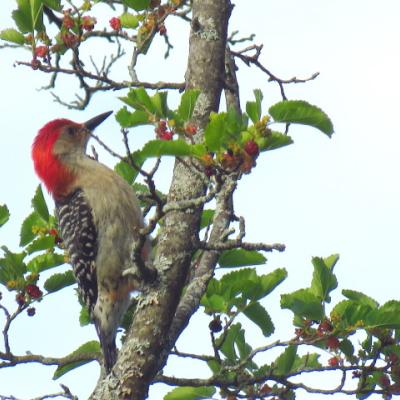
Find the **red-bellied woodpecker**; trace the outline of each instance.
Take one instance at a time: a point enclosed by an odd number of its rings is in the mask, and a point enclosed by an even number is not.
[[[76,123],[66,119],[57,119],[48,123],[38,132],[32,147],[32,156],[36,172],[54,198],[61,236],[65,243],[82,298],[88,307],[99,337],[104,356],[105,369],[109,372],[116,361],[117,353],[115,339],[118,326],[122,317],[128,306],[131,292],[135,287],[131,276],[123,271],[134,268],[132,257],[133,246],[139,239],[139,231],[143,226],[143,217],[136,197],[133,190],[126,181],[109,168],[85,155],[90,133],[112,113],[106,112],[84,123]],[[145,258],[148,253],[148,244],[142,253]]]

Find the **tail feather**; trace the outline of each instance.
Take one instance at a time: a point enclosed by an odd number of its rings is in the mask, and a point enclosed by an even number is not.
[[[97,323],[95,322],[96,329],[100,342],[103,354],[104,360],[104,367],[108,375],[116,362],[117,358],[117,349],[115,341],[115,337],[111,337],[108,335],[104,335]]]

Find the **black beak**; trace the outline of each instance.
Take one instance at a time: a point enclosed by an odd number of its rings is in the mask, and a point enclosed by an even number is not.
[[[83,123],[84,126],[90,131],[92,131],[106,119],[113,113],[113,111],[109,111],[104,113],[103,113]]]

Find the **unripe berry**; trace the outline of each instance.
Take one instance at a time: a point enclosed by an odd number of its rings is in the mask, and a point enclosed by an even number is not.
[[[91,31],[93,30],[95,25],[97,22],[96,18],[88,16],[84,16],[82,19],[81,25],[82,29],[89,31]]]
[[[196,134],[197,132],[197,125],[193,123],[189,122],[191,123],[187,123],[185,127],[185,131],[187,135],[192,136]]]
[[[69,13],[65,13],[63,19],[63,25],[66,29],[70,29],[74,27],[74,21],[72,17],[71,17]]]
[[[160,134],[160,139],[163,140],[168,141],[173,139],[173,133],[170,131],[166,131]]]
[[[339,365],[339,358],[337,357],[333,357],[328,360],[329,367],[330,366],[335,367]]]
[[[73,48],[77,45],[79,40],[77,36],[76,35],[72,33],[66,32],[61,35],[62,40],[65,46],[69,48]]]
[[[115,29],[113,30],[117,31],[121,30],[121,23],[120,18],[116,17],[114,17],[109,20],[109,23],[112,29]]]
[[[41,62],[39,60],[35,59],[34,58],[31,62],[31,66],[33,70],[37,70],[41,65]]]
[[[246,153],[253,157],[257,157],[259,154],[259,148],[258,144],[254,141],[252,140],[250,140],[246,142],[244,146],[244,149]]]
[[[39,57],[44,58],[48,55],[49,49],[47,46],[37,46],[35,49],[35,56]]]

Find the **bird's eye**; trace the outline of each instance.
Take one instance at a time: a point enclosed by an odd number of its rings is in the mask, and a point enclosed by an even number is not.
[[[67,127],[66,130],[69,135],[72,136],[76,133],[76,128],[74,127]]]

